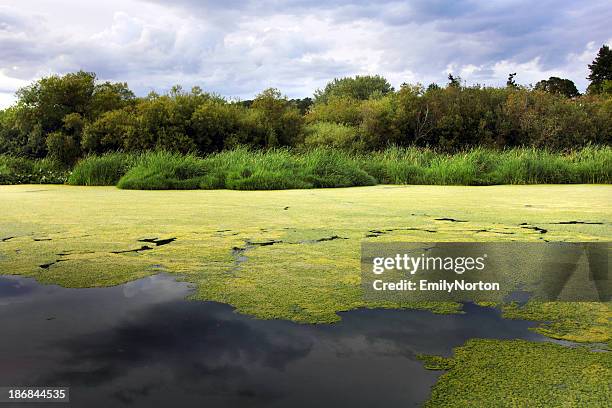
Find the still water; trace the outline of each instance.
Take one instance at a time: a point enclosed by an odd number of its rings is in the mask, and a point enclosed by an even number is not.
[[[327,407],[419,406],[426,398],[441,372],[425,370],[415,356],[420,353],[450,355],[453,348],[474,337],[486,338],[543,340],[542,336],[527,330],[537,323],[502,319],[497,310],[467,304],[462,315],[436,315],[426,311],[365,309],[341,313],[342,321],[335,324],[307,325],[277,320],[259,320],[235,313],[229,305],[183,300],[190,292],[189,286],[166,275],[157,275],[115,287],[88,289],[67,289],[52,285],[41,285],[29,278],[0,275],[0,386],[69,386],[71,403],[56,405],[63,407],[238,407],[242,406]],[[38,408],[53,404],[33,404]]]

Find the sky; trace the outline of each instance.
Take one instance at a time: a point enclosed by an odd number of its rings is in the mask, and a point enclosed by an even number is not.
[[[229,98],[250,99],[265,88],[276,87],[289,97],[307,97],[333,78],[369,74],[382,74],[397,88],[401,83],[444,84],[449,72],[462,77],[468,84],[504,85],[509,73],[516,72],[516,82],[527,85],[555,75],[573,80],[581,91],[587,87],[588,66],[602,44],[612,44],[612,8],[608,0],[528,0],[414,0],[410,1],[318,0],[177,0],[170,2],[158,0],[111,0],[99,1],[53,0],[0,0],[0,109],[14,103],[16,90],[44,76],[83,70],[95,72],[100,80],[127,82],[137,95],[145,95],[153,90],[162,94],[175,84],[181,84],[186,90],[196,85]]]

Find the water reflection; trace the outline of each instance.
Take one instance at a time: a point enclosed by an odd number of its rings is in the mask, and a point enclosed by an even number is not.
[[[159,275],[111,288],[87,289],[66,289],[55,286],[38,285],[34,280],[15,277],[0,277],[0,320],[3,324],[3,333],[0,337],[0,385],[46,385],[71,386],[71,406],[90,407],[129,406],[139,407],[196,406],[351,406],[412,406],[425,400],[440,373],[424,370],[414,356],[419,353],[450,354],[452,348],[473,337],[541,339],[528,329],[535,323],[501,319],[497,311],[467,304],[465,315],[437,315],[422,311],[380,310],[358,310],[342,313],[342,322],[331,325],[302,325],[284,321],[264,321],[237,314],[228,305],[182,300],[189,292],[189,287],[166,276]]]

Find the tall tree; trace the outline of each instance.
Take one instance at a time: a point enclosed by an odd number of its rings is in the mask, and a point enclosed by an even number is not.
[[[552,76],[547,80],[542,80],[535,84],[535,89],[543,91],[554,94],[562,95],[568,97],[575,97],[580,95],[580,94],[573,81]]]
[[[587,90],[591,93],[601,93],[605,81],[612,81],[612,51],[609,46],[603,45],[599,50],[597,55],[593,62],[589,66],[590,73],[588,78],[591,82]]]
[[[323,102],[327,102],[331,96],[340,97],[348,97],[359,100],[366,100],[373,96],[379,95],[383,96],[394,91],[390,83],[383,77],[379,75],[372,76],[367,74],[366,76],[347,77],[339,79],[335,79],[327,84],[323,90],[317,90],[314,95],[315,97],[315,103]]]
[[[448,76],[448,82],[449,80],[448,86],[451,87],[457,88],[461,87],[461,78],[458,76],[453,76],[452,73],[449,73]]]
[[[514,73],[510,73],[507,80],[506,85],[507,87],[512,88],[518,88],[518,86],[514,78],[518,74]]]

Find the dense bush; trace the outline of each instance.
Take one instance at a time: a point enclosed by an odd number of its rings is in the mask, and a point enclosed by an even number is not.
[[[317,122],[306,126],[305,131],[305,137],[304,144],[307,148],[320,147],[328,147],[341,148],[347,150],[365,150],[364,142],[361,139],[358,129],[354,126],[331,122]]]
[[[69,173],[68,170],[59,163],[49,159],[34,160],[25,158],[0,155],[0,184],[61,184],[66,182]]]

